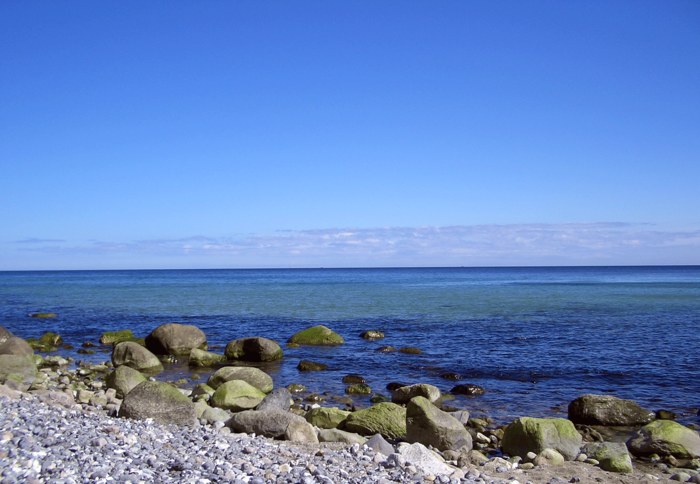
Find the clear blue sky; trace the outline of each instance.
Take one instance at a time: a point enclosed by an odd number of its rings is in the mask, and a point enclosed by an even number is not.
[[[7,1],[0,3],[0,270],[33,269],[441,265],[700,264],[700,5],[699,1],[369,1],[269,2],[247,1]]]

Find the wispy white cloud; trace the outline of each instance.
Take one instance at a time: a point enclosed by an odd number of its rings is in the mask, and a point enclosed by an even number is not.
[[[665,231],[648,224],[606,223],[569,223],[565,224],[529,224],[417,227],[351,228],[281,231],[270,234],[251,234],[228,237],[195,236],[186,238],[141,240],[125,242],[93,241],[77,245],[56,239],[17,245],[18,251],[51,256],[55,259],[76,258],[112,260],[114,264],[136,264],[140,267],[243,267],[376,266],[558,265],[609,264],[700,264],[700,230]]]

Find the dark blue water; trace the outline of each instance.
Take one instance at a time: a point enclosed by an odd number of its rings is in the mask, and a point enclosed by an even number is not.
[[[162,322],[193,323],[205,331],[211,345],[222,346],[234,338],[262,335],[284,343],[295,331],[323,322],[346,338],[345,346],[330,348],[288,348],[281,363],[267,367],[278,385],[303,382],[311,391],[343,394],[342,376],[350,372],[362,374],[376,391],[388,394],[383,387],[391,381],[431,383],[446,391],[455,384],[439,377],[447,370],[463,375],[462,383],[476,383],[488,391],[481,397],[457,397],[453,404],[503,420],[522,415],[540,416],[561,415],[569,401],[583,393],[607,393],[636,400],[652,409],[672,409],[688,420],[700,404],[700,266],[687,267],[512,268],[240,270],[15,272],[0,272],[0,324],[23,337],[37,336],[48,330],[59,332],[65,341],[79,347],[83,341],[96,341],[104,330],[130,328],[143,337]],[[301,375],[295,368],[301,358],[325,362],[332,368],[327,372]],[[416,346],[424,351],[421,355],[376,352],[379,345]],[[369,343],[358,336],[365,329],[378,329],[386,332],[386,339]],[[27,316],[36,311],[58,313],[56,319],[40,320]],[[78,359],[108,360],[108,352],[88,357],[74,354]]]

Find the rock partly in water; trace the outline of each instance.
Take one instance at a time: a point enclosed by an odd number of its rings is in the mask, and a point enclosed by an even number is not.
[[[382,331],[376,330],[367,330],[363,332],[362,332],[360,336],[364,339],[369,340],[375,340],[382,339],[386,336],[385,335]]]
[[[214,367],[223,364],[226,360],[226,356],[196,348],[191,350],[188,363],[190,367],[197,368],[201,368]]]
[[[321,371],[328,369],[328,365],[323,363],[306,360],[302,360],[297,364],[297,369],[302,372]]]
[[[52,319],[57,317],[57,314],[52,312],[35,312],[29,314],[30,317],[40,319]]]
[[[476,396],[485,394],[485,389],[483,387],[473,384],[460,384],[453,387],[450,391],[450,393],[455,394],[471,396]]]
[[[406,408],[406,440],[411,443],[419,442],[427,446],[431,446],[439,450],[461,450],[468,451],[472,449],[472,440],[471,436],[464,426],[459,421],[449,414],[439,409],[424,397],[418,396],[410,400]]]
[[[282,359],[283,355],[283,350],[277,342],[263,337],[250,337],[234,340],[228,343],[225,349],[225,355],[227,359],[254,362],[267,362]]]
[[[583,453],[590,458],[594,459],[599,462],[599,467],[608,472],[623,473],[629,473],[633,472],[633,465],[627,448],[625,444],[620,442],[596,442],[586,444],[583,449]]]
[[[339,345],[344,343],[344,339],[338,334],[333,331],[329,328],[323,325],[317,325],[298,332],[289,338],[288,343],[303,345]]]
[[[406,434],[406,408],[394,403],[387,402],[376,404],[368,408],[356,411],[351,414],[343,421],[339,427],[341,430],[345,430],[367,436],[378,433],[389,439],[405,438]]]
[[[157,422],[165,424],[174,424],[186,426],[195,426],[197,422],[194,404],[176,388],[166,383],[149,381],[145,381],[133,388],[125,397],[119,409],[119,416],[138,420],[150,418]]]
[[[139,371],[151,374],[159,372],[163,370],[163,366],[158,357],[142,346],[137,343],[129,341],[123,341],[115,345],[112,352],[112,362],[115,367],[125,365]]]
[[[340,423],[344,421],[352,412],[342,410],[335,407],[318,407],[310,410],[306,413],[305,417],[308,422],[316,427],[323,429],[333,429],[338,427]]]
[[[346,384],[366,384],[366,379],[360,375],[358,374],[347,374],[349,375],[345,375],[342,379],[342,382]]]
[[[259,405],[265,396],[265,394],[257,388],[242,380],[229,380],[219,386],[209,401],[213,407],[221,408],[235,412],[252,409]]]
[[[147,380],[146,376],[134,369],[125,365],[121,365],[114,369],[107,377],[106,381],[107,387],[115,389],[118,397],[122,398],[127,395],[130,391],[141,383]]]
[[[636,456],[648,456],[654,454],[662,456],[672,456],[678,458],[691,459],[700,457],[700,435],[695,431],[676,422],[668,420],[658,420],[644,426],[628,440],[627,446],[632,454]]]
[[[441,396],[440,390],[435,386],[428,384],[415,384],[413,385],[405,386],[395,389],[392,393],[392,403],[406,404],[413,398],[420,396],[427,398],[432,403],[436,402]]]
[[[43,352],[51,352],[56,351],[63,340],[61,336],[55,333],[51,332],[45,332],[38,338],[30,338],[26,340],[29,345],[36,351]]]
[[[258,368],[250,367],[237,367],[227,366],[219,369],[209,377],[207,384],[213,388],[216,389],[225,382],[235,380],[242,380],[266,394],[273,390],[273,380],[268,374]]]
[[[577,424],[612,426],[629,426],[644,425],[654,420],[655,415],[653,411],[646,410],[633,401],[621,399],[610,395],[602,395],[586,394],[572,401],[568,407],[568,416],[571,421]]]
[[[537,454],[548,448],[554,449],[563,455],[566,460],[573,460],[579,454],[582,442],[582,437],[570,420],[559,418],[539,418],[521,417],[510,424],[505,430],[502,442],[502,448],[504,452],[513,456],[526,457],[529,452]]]
[[[351,384],[346,387],[345,392],[347,394],[370,395],[372,394],[372,390],[369,385],[365,384],[355,383],[357,384]]]
[[[125,341],[134,341],[137,339],[131,330],[127,329],[126,330],[110,331],[102,333],[99,340],[101,344],[115,345],[116,344]]]
[[[145,339],[146,347],[155,354],[160,355],[189,355],[192,349],[196,348],[206,350],[207,348],[207,342],[205,334],[195,326],[176,323],[168,323],[160,326],[153,330]]]
[[[402,347],[397,350],[401,353],[405,354],[418,355],[422,354],[422,350],[420,348],[414,347]]]

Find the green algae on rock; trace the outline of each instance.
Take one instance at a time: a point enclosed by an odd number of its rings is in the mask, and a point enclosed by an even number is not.
[[[323,325],[317,325],[295,333],[292,337],[290,337],[287,343],[305,345],[311,345],[330,346],[344,344],[344,338],[329,328]]]
[[[502,442],[503,451],[512,456],[524,457],[530,452],[537,454],[548,448],[554,449],[563,455],[566,460],[573,460],[580,452],[582,437],[570,420],[559,418],[541,418],[521,417],[512,422],[505,430]]]
[[[692,459],[700,456],[700,435],[695,431],[676,422],[668,420],[657,420],[643,427],[633,436],[628,440],[627,445],[631,453],[636,456],[647,456],[653,454],[664,456],[673,456],[677,458],[683,458]]]
[[[356,411],[349,415],[339,426],[340,429],[364,435],[373,435],[378,433],[387,438],[395,439],[399,438],[403,439],[406,435],[406,408],[396,404],[388,402],[376,404],[368,408]]]

